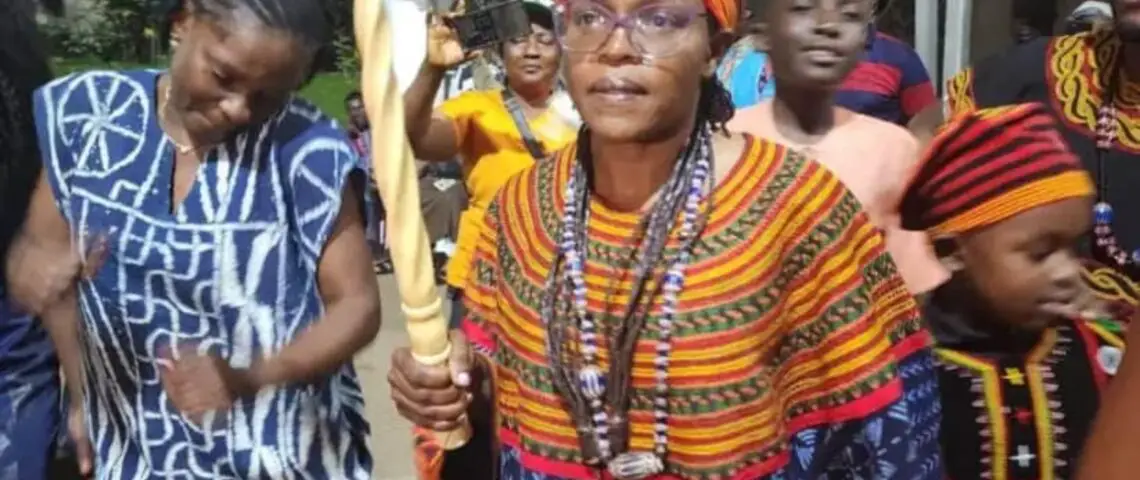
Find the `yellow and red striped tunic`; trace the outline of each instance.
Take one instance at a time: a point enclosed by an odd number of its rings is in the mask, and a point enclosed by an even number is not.
[[[900,365],[917,358],[914,382],[932,382],[927,337],[920,327],[916,305],[884,251],[882,238],[849,192],[827,169],[774,143],[750,138],[744,156],[713,190],[710,220],[692,254],[674,325],[669,372],[670,396],[668,475],[662,478],[756,479],[783,472],[880,471],[885,468],[918,471],[937,461],[936,454],[908,460],[902,450],[892,453],[887,437],[907,445],[921,421],[907,415],[907,381]],[[597,478],[600,474],[583,465],[578,450],[577,432],[552,385],[544,343],[546,334],[539,313],[545,281],[554,258],[563,210],[563,191],[576,157],[573,147],[510,180],[489,209],[476,251],[475,269],[466,292],[470,315],[463,327],[473,342],[492,352],[503,455],[502,479]],[[586,269],[589,308],[603,333],[614,331],[629,299],[637,248],[642,236],[639,215],[617,212],[591,200]],[[629,419],[631,424],[630,451],[652,451],[655,324],[650,321],[638,342],[634,359]],[[909,401],[912,416],[924,408],[937,409],[935,396]],[[865,434],[864,423],[880,418],[875,435]],[[854,467],[841,457],[866,458]],[[661,298],[652,299],[652,312],[660,308]],[[609,368],[603,343],[602,367]],[[677,241],[666,246],[670,259]],[[872,446],[869,435],[885,445]]]

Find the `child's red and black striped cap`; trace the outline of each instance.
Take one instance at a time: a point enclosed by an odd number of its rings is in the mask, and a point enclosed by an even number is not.
[[[919,165],[900,206],[903,229],[927,231],[936,236],[958,234],[989,225],[1040,206],[1069,198],[1094,195],[1094,184],[1077,157],[1066,145],[1050,112],[1041,104],[1033,103],[977,110],[953,118],[940,129]]]

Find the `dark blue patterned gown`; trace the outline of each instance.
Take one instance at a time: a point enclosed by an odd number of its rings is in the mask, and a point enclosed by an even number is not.
[[[60,393],[58,366],[50,340],[46,332],[35,319],[14,309],[6,301],[3,283],[0,279],[0,480],[20,480],[45,478],[47,466],[54,454],[55,437],[61,420]]]

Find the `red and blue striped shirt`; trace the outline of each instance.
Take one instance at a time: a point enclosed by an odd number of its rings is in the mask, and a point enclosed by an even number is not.
[[[844,82],[836,97],[837,104],[851,110],[897,124],[904,125],[919,112],[937,101],[934,86],[917,52],[905,42],[882,33],[871,27],[864,57]]]

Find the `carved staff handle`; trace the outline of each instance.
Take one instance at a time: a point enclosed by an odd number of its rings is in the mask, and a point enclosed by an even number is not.
[[[451,350],[448,334],[448,323],[442,313],[442,303],[436,284],[427,233],[420,207],[420,196],[414,155],[406,138],[402,94],[396,82],[392,68],[392,39],[383,0],[354,0],[354,28],[362,65],[361,89],[367,115],[371,126],[373,176],[386,210],[388,242],[413,355],[418,362],[427,365],[445,364]],[[470,439],[470,425],[466,424],[452,432],[436,432],[440,445],[449,450],[463,446]]]

